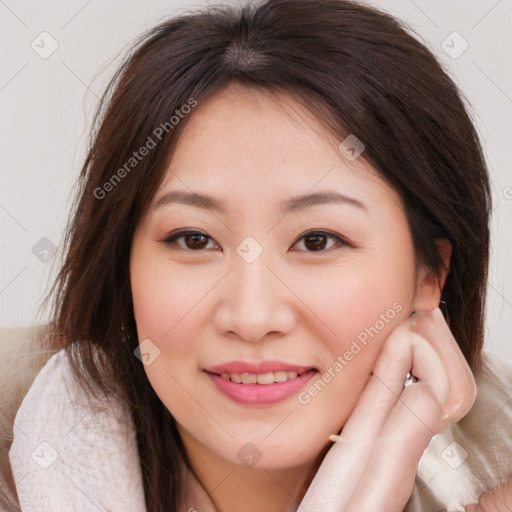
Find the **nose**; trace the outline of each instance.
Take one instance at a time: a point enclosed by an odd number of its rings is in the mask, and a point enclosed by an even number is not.
[[[218,286],[219,304],[215,314],[215,327],[221,335],[233,337],[249,342],[257,342],[287,334],[294,328],[297,316],[294,310],[294,294],[287,283],[279,275],[279,271],[264,251],[256,260],[250,263],[235,254],[233,268]]]

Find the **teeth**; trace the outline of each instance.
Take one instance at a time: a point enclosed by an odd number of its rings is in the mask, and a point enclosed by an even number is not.
[[[274,375],[273,371],[268,373],[263,374],[259,374],[255,377],[257,377],[257,383],[260,384],[270,384],[274,383]]]
[[[250,384],[254,384],[258,383],[263,385],[281,382],[299,377],[297,372],[276,371],[260,374],[255,374],[245,373],[241,374],[233,373],[222,373],[221,376],[224,380],[230,380],[235,383]]]
[[[257,375],[255,374],[249,374],[245,373],[241,375],[241,379],[243,384],[255,384],[257,381]]]
[[[240,374],[230,374],[226,373],[221,376],[227,380],[231,380],[236,383],[242,383],[242,379]]]
[[[284,371],[278,371],[274,372],[274,381],[277,382],[282,382],[288,379],[288,372]]]

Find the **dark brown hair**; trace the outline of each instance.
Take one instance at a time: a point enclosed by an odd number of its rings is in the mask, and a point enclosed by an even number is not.
[[[443,312],[466,359],[474,373],[480,369],[488,260],[490,197],[488,175],[479,139],[462,95],[432,53],[398,19],[374,9],[348,0],[270,0],[258,4],[239,6],[215,6],[169,19],[147,32],[137,41],[110,83],[98,107],[90,147],[77,184],[76,201],[65,236],[60,271],[49,292],[52,315],[50,344],[55,351],[65,346],[82,387],[113,394],[128,404],[135,423],[147,506],[151,512],[177,511],[180,488],[176,454],[186,455],[173,418],[154,392],[139,360],[133,355],[138,343],[133,314],[129,274],[129,258],[133,233],[163,178],[178,137],[194,111],[166,131],[153,149],[114,185],[110,179],[152,135],[193,98],[198,104],[233,82],[268,91],[289,93],[303,103],[338,141],[353,133],[367,146],[362,157],[402,196],[418,258],[437,273],[444,266],[435,242],[440,238],[448,239],[453,247],[450,271],[442,294]],[[101,363],[93,359],[93,348],[101,351]],[[109,181],[108,193],[98,192]]]

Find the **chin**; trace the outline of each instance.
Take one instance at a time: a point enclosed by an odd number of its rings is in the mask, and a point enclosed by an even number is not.
[[[287,469],[313,463],[323,451],[329,442],[322,443],[316,450],[312,443],[296,438],[296,432],[294,437],[287,437],[285,440],[277,442],[260,436],[248,436],[239,437],[230,442],[230,446],[220,450],[218,444],[215,450],[220,457],[234,464],[256,469],[274,470]]]

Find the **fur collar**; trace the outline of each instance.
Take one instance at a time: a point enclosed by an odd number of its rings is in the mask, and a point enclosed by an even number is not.
[[[135,434],[129,413],[119,404],[106,401],[92,404],[75,388],[65,353],[63,349],[50,357],[35,379],[17,412],[14,425],[14,440],[8,453],[20,505],[22,511],[52,512],[56,510],[106,511],[145,512],[144,492]],[[478,388],[476,401],[469,413],[456,424],[451,424],[440,434],[433,437],[420,461],[412,494],[404,512],[426,512],[463,510],[465,506],[478,500],[478,495],[512,477],[512,365],[503,362],[496,356],[484,353],[485,361],[482,372],[475,376]],[[182,511],[217,512],[207,494],[191,472],[186,470]]]

